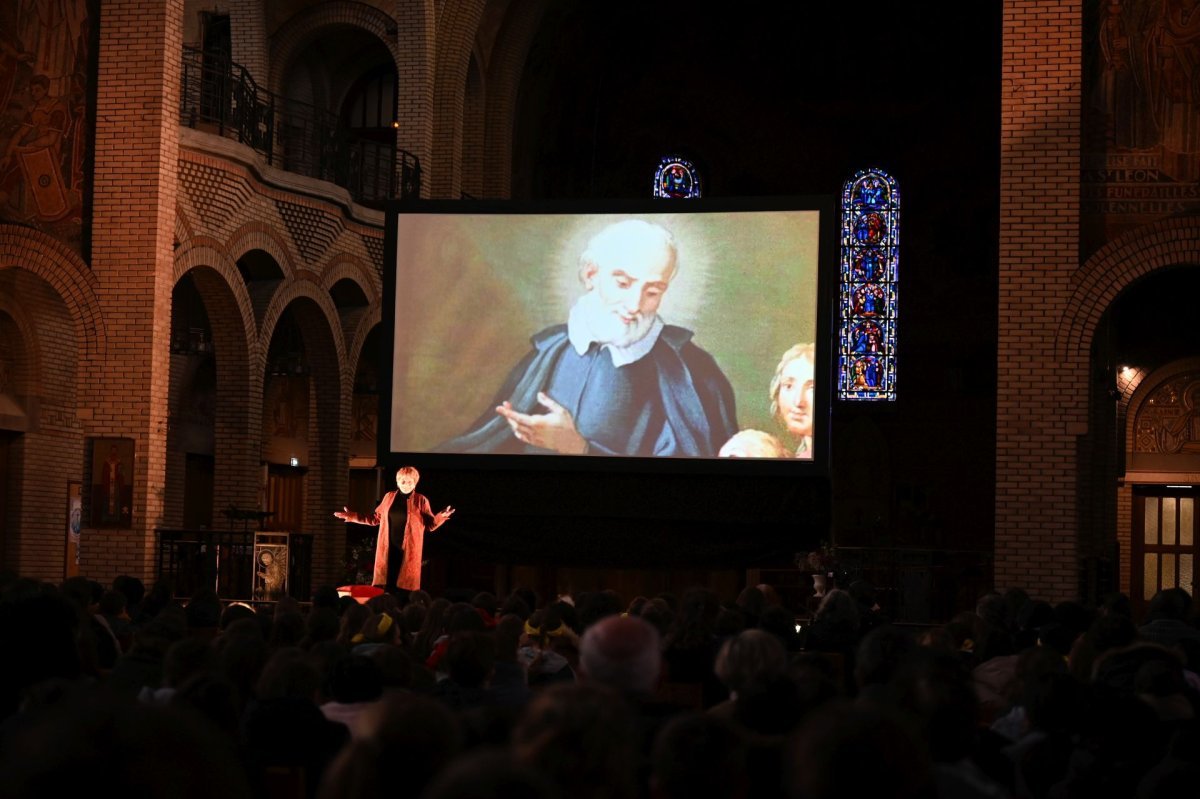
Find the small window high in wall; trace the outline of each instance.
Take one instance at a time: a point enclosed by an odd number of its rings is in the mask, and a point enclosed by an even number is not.
[[[690,161],[676,155],[668,155],[661,159],[655,173],[652,197],[656,198],[677,199],[692,199],[701,197],[701,182],[699,174]]]
[[[895,179],[877,168],[858,171],[844,186],[841,203],[842,210],[839,320],[838,397],[843,400],[894,400],[896,396],[896,348],[897,296],[900,193]]]

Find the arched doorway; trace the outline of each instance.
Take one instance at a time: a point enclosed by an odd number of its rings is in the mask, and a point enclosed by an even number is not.
[[[0,269],[0,568],[43,579],[60,579],[78,567],[79,538],[74,549],[68,550],[70,515],[67,498],[74,492],[81,526],[85,524],[84,440],[75,412],[79,347],[71,311],[56,289],[44,279],[22,268]]]
[[[1182,264],[1155,271],[1128,286],[1110,306],[1099,326],[1096,351],[1105,353],[1096,368],[1100,390],[1116,402],[1114,439],[1122,441],[1113,456],[1118,485],[1115,512],[1122,567],[1121,585],[1140,612],[1161,589],[1181,587],[1191,593],[1195,560],[1200,556],[1196,506],[1200,484],[1200,357],[1194,336],[1194,298],[1200,290],[1200,267]]]

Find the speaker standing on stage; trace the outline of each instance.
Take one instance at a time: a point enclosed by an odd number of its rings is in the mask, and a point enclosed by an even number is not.
[[[427,497],[414,491],[420,475],[418,469],[407,465],[395,472],[398,490],[387,492],[372,515],[366,516],[353,512],[347,507],[333,515],[347,522],[379,526],[372,583],[390,590],[397,588],[411,591],[419,589],[424,534],[440,527],[455,511],[450,505],[434,515]]]

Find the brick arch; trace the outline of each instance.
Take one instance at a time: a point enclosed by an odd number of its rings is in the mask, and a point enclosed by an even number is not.
[[[547,0],[530,0],[511,4],[499,32],[487,66],[484,117],[484,150],[481,160],[484,168],[482,196],[494,198],[509,198],[511,194],[512,172],[512,143],[515,112],[521,77],[529,50],[547,5]]]
[[[1067,311],[1056,335],[1055,350],[1059,359],[1087,358],[1091,342],[1103,314],[1123,290],[1137,280],[1158,270],[1187,263],[1200,264],[1200,216],[1170,218],[1136,229],[1108,243],[1087,260],[1076,274],[1074,281],[1075,287],[1067,306]]]
[[[297,280],[288,282],[275,293],[264,315],[259,335],[259,344],[257,353],[258,369],[260,375],[265,369],[271,340],[283,312],[295,301],[304,298],[312,300],[318,307],[326,324],[326,330],[333,344],[334,351],[339,367],[339,385],[345,382],[346,364],[346,353],[343,338],[337,333],[340,329],[340,322],[337,310],[328,291],[312,281]],[[309,340],[306,333],[306,347]]]
[[[0,312],[10,318],[20,338],[21,351],[29,359],[22,375],[26,381],[20,384],[21,391],[17,392],[32,396],[42,394],[43,373],[40,340],[34,322],[30,319],[25,305],[17,300],[15,296],[0,295]]]
[[[78,254],[57,239],[34,229],[10,225],[0,224],[0,269],[15,267],[31,272],[47,282],[63,300],[70,314],[75,329],[76,341],[80,343],[80,361],[103,358],[106,347],[105,325],[96,293],[96,277]]]
[[[401,59],[402,45],[397,36],[388,35],[389,28],[395,27],[395,22],[391,16],[379,9],[361,2],[337,1],[322,3],[299,12],[290,18],[273,34],[270,46],[270,89],[278,94],[283,92],[285,71],[299,53],[328,27],[344,25],[360,29],[374,35],[388,50],[398,67]]]
[[[323,3],[296,14],[272,36],[270,63],[270,87],[277,93],[282,91],[284,71],[303,47],[330,25],[351,25],[377,36],[391,53],[397,70],[397,111],[398,115],[397,146],[414,153],[427,169],[433,145],[433,85],[437,16],[435,0],[395,0],[395,18],[365,3],[344,1]],[[388,30],[394,28],[396,33],[389,35]]]
[[[185,274],[197,269],[205,268],[214,272],[214,280],[219,281],[223,288],[228,290],[233,307],[225,313],[225,324],[231,324],[235,316],[242,329],[245,349],[258,339],[254,312],[248,290],[235,263],[218,243],[201,239],[190,241],[187,247],[176,253],[172,281],[173,288]],[[209,297],[205,297],[206,310]],[[209,310],[211,322],[215,323]],[[213,293],[214,300],[219,295]]]
[[[196,236],[193,223],[185,210],[181,205],[177,205],[176,209],[174,231],[174,238],[176,245],[189,241]]]
[[[264,328],[257,382],[265,386],[266,357],[271,338],[284,311],[292,309],[300,326],[311,374],[311,388],[307,436],[309,456],[304,505],[305,531],[313,533],[313,579],[315,584],[333,580],[345,535],[344,525],[333,518],[330,509],[336,509],[345,503],[350,429],[350,408],[347,372],[344,340],[338,333],[336,310],[328,293],[312,282],[297,281],[278,293],[267,316],[268,324]]]
[[[211,327],[216,372],[215,401],[212,425],[214,467],[213,484],[213,509],[230,506],[253,507],[258,502],[259,450],[246,444],[257,440],[261,429],[261,384],[251,370],[251,354],[258,340],[248,293],[235,266],[223,252],[206,242],[193,247],[176,260],[176,283],[185,275],[190,275],[203,304]],[[168,501],[164,504],[171,523],[182,523],[185,459],[174,428],[169,428],[164,489]],[[178,414],[178,404],[191,394],[187,385],[195,377],[194,373],[183,379],[177,371],[182,366],[172,357],[169,403],[170,413]]]
[[[382,289],[379,278],[379,273],[369,264],[356,257],[347,255],[340,255],[323,269],[320,284],[327,292],[342,279],[350,279],[360,287],[367,298],[370,306],[377,306],[381,301]]]
[[[287,279],[295,279],[298,269],[297,264],[302,261],[295,254],[284,237],[280,226],[274,227],[258,221],[247,223],[234,231],[224,246],[234,264],[244,255],[253,250],[262,250],[272,257],[279,266]]]
[[[468,69],[476,36],[488,0],[462,0],[464,2],[445,4],[438,22],[433,114],[433,134],[436,145],[430,166],[430,197],[458,198],[461,188],[464,103]]]
[[[353,383],[366,339],[374,328],[380,324],[382,315],[380,309],[376,306],[369,309],[367,313],[363,314],[358,321],[353,335],[350,340],[347,355],[347,362],[350,384],[353,388]]]

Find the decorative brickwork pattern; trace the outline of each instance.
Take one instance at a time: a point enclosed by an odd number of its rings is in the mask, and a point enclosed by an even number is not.
[[[278,199],[276,203],[282,218],[297,247],[306,262],[317,262],[328,251],[335,240],[340,236],[344,229],[340,219],[305,204]]]
[[[381,273],[383,267],[384,245],[383,240],[381,235],[375,235],[363,234],[362,239],[363,245],[369,256],[369,262],[375,270]]]
[[[249,183],[245,178],[237,179],[226,170],[191,159],[181,159],[179,166],[180,187],[194,209],[197,217],[206,220],[211,220],[210,225],[222,220],[227,224],[237,222],[251,195]]]

